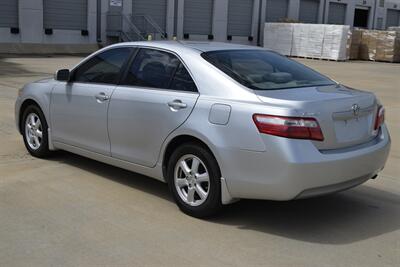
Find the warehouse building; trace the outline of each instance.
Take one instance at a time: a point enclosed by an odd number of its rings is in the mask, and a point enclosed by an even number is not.
[[[199,40],[210,40],[258,45],[263,39],[263,26],[265,22],[294,21],[309,23],[345,24],[350,26],[374,29],[385,29],[390,26],[400,26],[400,0],[67,0],[0,0],[0,52],[8,48],[34,44],[44,47],[51,45],[88,45],[100,43],[105,44],[118,41],[138,40],[145,39],[151,34],[153,39],[172,39],[175,35],[178,39]]]

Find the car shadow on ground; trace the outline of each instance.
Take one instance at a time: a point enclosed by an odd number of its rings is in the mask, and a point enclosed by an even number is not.
[[[8,57],[2,57],[0,54],[0,78],[3,77],[32,77],[30,76],[37,77],[47,77],[52,75],[51,73],[39,72],[33,70],[28,68],[24,64],[11,61]]]
[[[374,188],[367,184],[348,191],[318,198],[284,202],[249,200],[243,200],[225,207],[221,214],[213,218],[207,219],[207,222],[237,227],[238,229],[255,231],[306,242],[325,244],[346,244],[360,241],[395,231],[400,228],[400,196],[392,193]],[[166,184],[147,177],[91,160],[66,152],[60,152],[52,159],[94,173],[99,176],[142,191],[152,195],[173,202]],[[379,179],[370,182],[379,184]]]

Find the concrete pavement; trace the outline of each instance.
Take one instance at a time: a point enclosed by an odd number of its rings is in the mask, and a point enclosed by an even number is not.
[[[352,190],[321,198],[281,203],[266,201],[241,201],[227,207],[221,215],[208,221],[195,219],[182,214],[173,202],[166,185],[139,175],[64,152],[57,153],[53,158],[46,160],[35,159],[28,155],[14,125],[13,106],[17,91],[23,84],[52,74],[56,69],[72,66],[80,61],[79,57],[27,57],[23,58],[0,58],[0,266],[190,266],[400,266],[400,64],[353,62],[348,63],[305,60],[300,61],[347,85],[373,91],[380,97],[387,110],[387,120],[393,140],[391,155],[386,168],[378,178]]]

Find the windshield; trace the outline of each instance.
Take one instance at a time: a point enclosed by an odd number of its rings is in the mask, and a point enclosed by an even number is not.
[[[263,50],[225,50],[221,51],[214,51],[202,53],[202,57],[231,77],[240,83],[254,90],[271,90],[313,86],[322,86],[335,84],[332,80],[293,60],[291,60],[274,52]]]

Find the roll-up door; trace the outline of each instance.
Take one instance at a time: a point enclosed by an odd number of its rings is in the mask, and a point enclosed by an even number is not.
[[[319,11],[320,0],[301,0],[300,3],[299,17],[299,21],[305,23],[318,23],[318,19]]]
[[[183,32],[186,34],[196,34],[205,35],[212,34],[212,27],[213,5],[213,0],[184,0],[184,19]]]
[[[235,36],[251,36],[252,19],[253,13],[253,0],[229,0],[228,11],[228,27],[227,29],[228,35]]]
[[[166,26],[166,18],[167,4],[167,0],[133,0],[132,5],[132,13],[134,16],[141,15],[146,15],[148,16],[156,22],[165,32]]]
[[[79,30],[87,30],[87,0],[43,0],[43,20],[44,28],[58,29]]]
[[[396,26],[400,26],[400,10],[388,9],[387,8],[386,26],[387,27]]]
[[[328,22],[329,24],[333,24],[344,25],[345,23],[346,14],[347,4],[339,3],[335,3],[331,2],[329,5]]]
[[[289,1],[287,0],[267,0],[266,5],[266,22],[276,22],[280,21],[288,16],[288,9]]]
[[[0,0],[0,27],[18,27],[18,1],[16,0]]]

